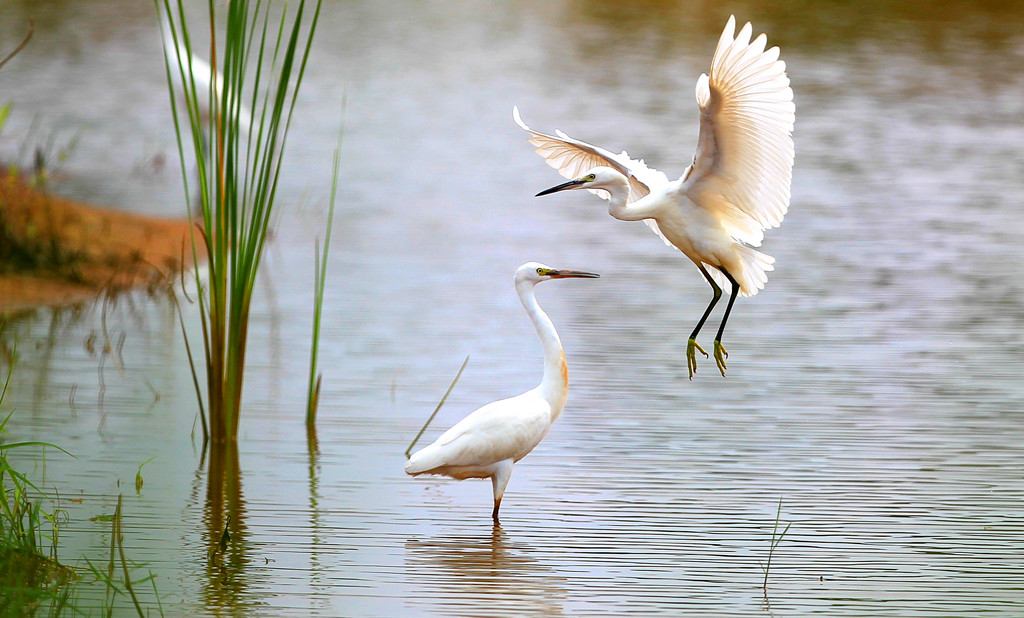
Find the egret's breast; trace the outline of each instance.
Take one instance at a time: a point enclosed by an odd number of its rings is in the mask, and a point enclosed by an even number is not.
[[[682,217],[677,215],[657,218],[658,227],[661,233],[669,242],[683,253],[692,259],[697,255],[690,236],[686,222]]]
[[[705,262],[717,267],[719,261],[718,256],[731,249],[732,240],[716,217],[705,209],[683,196],[676,208],[666,209],[656,218],[661,232],[664,237],[694,262]]]

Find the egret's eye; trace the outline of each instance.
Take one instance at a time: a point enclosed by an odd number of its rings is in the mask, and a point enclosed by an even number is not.
[[[591,182],[595,180],[597,175],[593,174],[589,174],[585,176],[584,176],[582,180],[586,182]]]
[[[545,273],[545,269],[543,268],[537,268],[536,270],[537,274],[543,276]]]

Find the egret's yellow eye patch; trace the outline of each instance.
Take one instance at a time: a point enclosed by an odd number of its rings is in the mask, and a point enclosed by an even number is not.
[[[591,182],[595,180],[597,175],[593,174],[588,174],[581,179],[586,182]]]
[[[549,274],[551,272],[550,269],[540,267],[536,269],[537,274],[541,276],[545,276]]]

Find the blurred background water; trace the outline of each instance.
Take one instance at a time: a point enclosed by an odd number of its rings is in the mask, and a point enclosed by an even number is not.
[[[8,401],[12,439],[48,439],[78,456],[74,460],[53,451],[27,462],[34,476],[69,500],[61,559],[105,555],[110,525],[91,522],[124,495],[126,553],[154,572],[165,609],[218,614],[397,616],[770,614],[1019,615],[1024,607],[1024,458],[1020,438],[1024,336],[1024,4],[998,1],[916,2],[561,2],[326,2],[290,140],[275,232],[254,313],[241,438],[219,501],[213,498],[209,458],[198,445],[195,397],[176,319],[166,300],[123,296],[105,317],[114,342],[126,333],[118,360],[91,353],[84,342],[103,325],[101,306],[39,313],[6,323],[2,341],[21,352]],[[737,302],[724,342],[731,352],[727,379],[703,358],[693,382],[686,379],[685,339],[711,295],[698,271],[641,225],[613,221],[601,201],[576,192],[537,200],[532,194],[558,182],[510,120],[513,103],[538,131],[556,128],[678,175],[692,156],[698,130],[693,88],[730,13],[781,47],[797,99],[796,160],[791,211],[763,246],[778,262],[763,293]],[[0,159],[27,164],[38,147],[51,157],[75,142],[53,179],[53,190],[78,200],[171,217],[185,212],[154,8],[135,1],[11,0],[0,6],[0,50],[14,47],[32,18],[37,32],[28,48],[0,71],[0,102],[15,105],[0,141]],[[406,478],[402,452],[469,353],[472,362],[426,440],[485,402],[527,390],[540,379],[540,347],[510,285],[515,266],[528,260],[601,272],[601,280],[544,284],[537,293],[563,337],[573,386],[567,409],[542,444],[517,466],[505,498],[501,529],[491,529],[489,483]],[[318,455],[309,450],[302,426],[311,311],[314,239],[323,229],[335,139],[345,123],[339,205],[325,303]],[[232,513],[232,546],[222,563],[207,560],[222,510]],[[767,595],[760,583],[780,497],[782,522],[792,525],[773,558]],[[137,467],[148,458],[141,493],[130,491]]]

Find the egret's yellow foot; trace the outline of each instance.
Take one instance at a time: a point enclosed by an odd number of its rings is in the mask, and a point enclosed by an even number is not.
[[[718,340],[714,340],[714,355],[718,367],[723,377],[726,375],[726,366],[725,359],[729,357],[727,351]]]
[[[707,352],[697,343],[695,339],[691,338],[688,341],[686,355],[689,374],[689,378],[692,379],[697,367],[695,351],[700,351],[707,359],[708,355]]]

